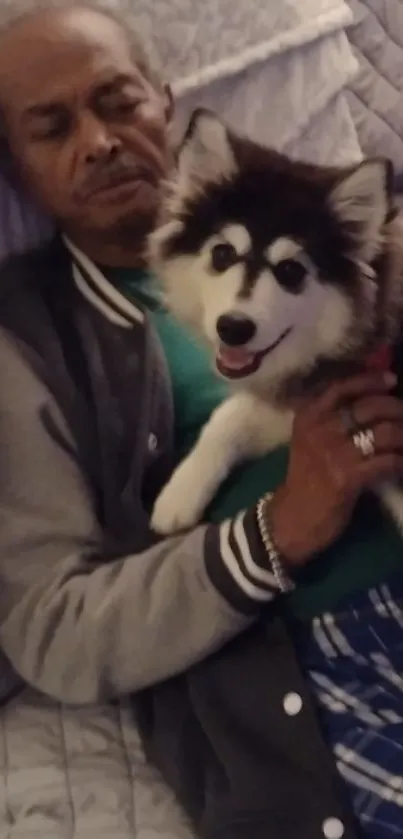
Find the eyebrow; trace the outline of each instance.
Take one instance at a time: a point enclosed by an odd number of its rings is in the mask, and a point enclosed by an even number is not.
[[[22,115],[25,122],[37,118],[50,118],[58,114],[65,106],[64,102],[55,100],[41,103],[36,103],[26,108]],[[91,98],[101,96],[106,96],[120,89],[128,84],[133,84],[137,87],[141,88],[137,81],[127,74],[120,73],[110,80],[99,83],[91,93]]]
[[[303,251],[302,245],[290,236],[283,236],[275,239],[266,250],[265,255],[267,259],[270,263],[275,265],[284,260],[293,258]]]

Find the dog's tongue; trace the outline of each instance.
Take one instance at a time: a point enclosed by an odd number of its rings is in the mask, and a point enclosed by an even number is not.
[[[251,363],[254,358],[254,354],[243,348],[236,347],[220,346],[218,354],[218,358],[222,365],[229,369],[242,369]]]

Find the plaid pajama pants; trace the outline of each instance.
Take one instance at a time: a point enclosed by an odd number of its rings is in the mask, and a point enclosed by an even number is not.
[[[403,836],[403,574],[389,583],[355,596],[336,614],[325,614],[314,620],[309,629],[296,633],[296,642],[302,666],[309,680],[316,701],[324,735],[334,754],[339,772],[344,782],[365,839],[395,839]]]

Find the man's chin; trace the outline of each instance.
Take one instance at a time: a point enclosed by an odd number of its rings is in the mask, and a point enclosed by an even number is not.
[[[91,228],[94,232],[98,231],[108,237],[121,233],[131,234],[135,240],[147,237],[154,228],[156,221],[158,208],[156,203],[154,206],[145,208],[136,206],[130,207],[109,207],[108,210],[98,211],[93,213],[87,214],[83,222],[86,229]]]

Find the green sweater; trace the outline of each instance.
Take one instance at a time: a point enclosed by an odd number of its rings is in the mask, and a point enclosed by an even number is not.
[[[350,525],[340,540],[313,561],[302,571],[297,589],[283,601],[284,611],[299,618],[308,619],[324,611],[334,609],[349,593],[382,583],[392,573],[403,567],[403,543],[392,520],[384,514],[374,496],[364,496],[357,506]],[[146,271],[116,269],[107,271],[108,278],[124,293],[147,310],[162,343],[171,377],[174,403],[176,448],[179,460],[190,450],[212,412],[229,393],[225,384],[213,372],[208,353],[184,327],[180,325],[160,303],[156,283]],[[220,490],[206,514],[208,520],[218,522],[254,504],[263,494],[276,488],[283,480],[287,470],[288,449],[281,448],[256,461],[251,462],[236,469]]]

